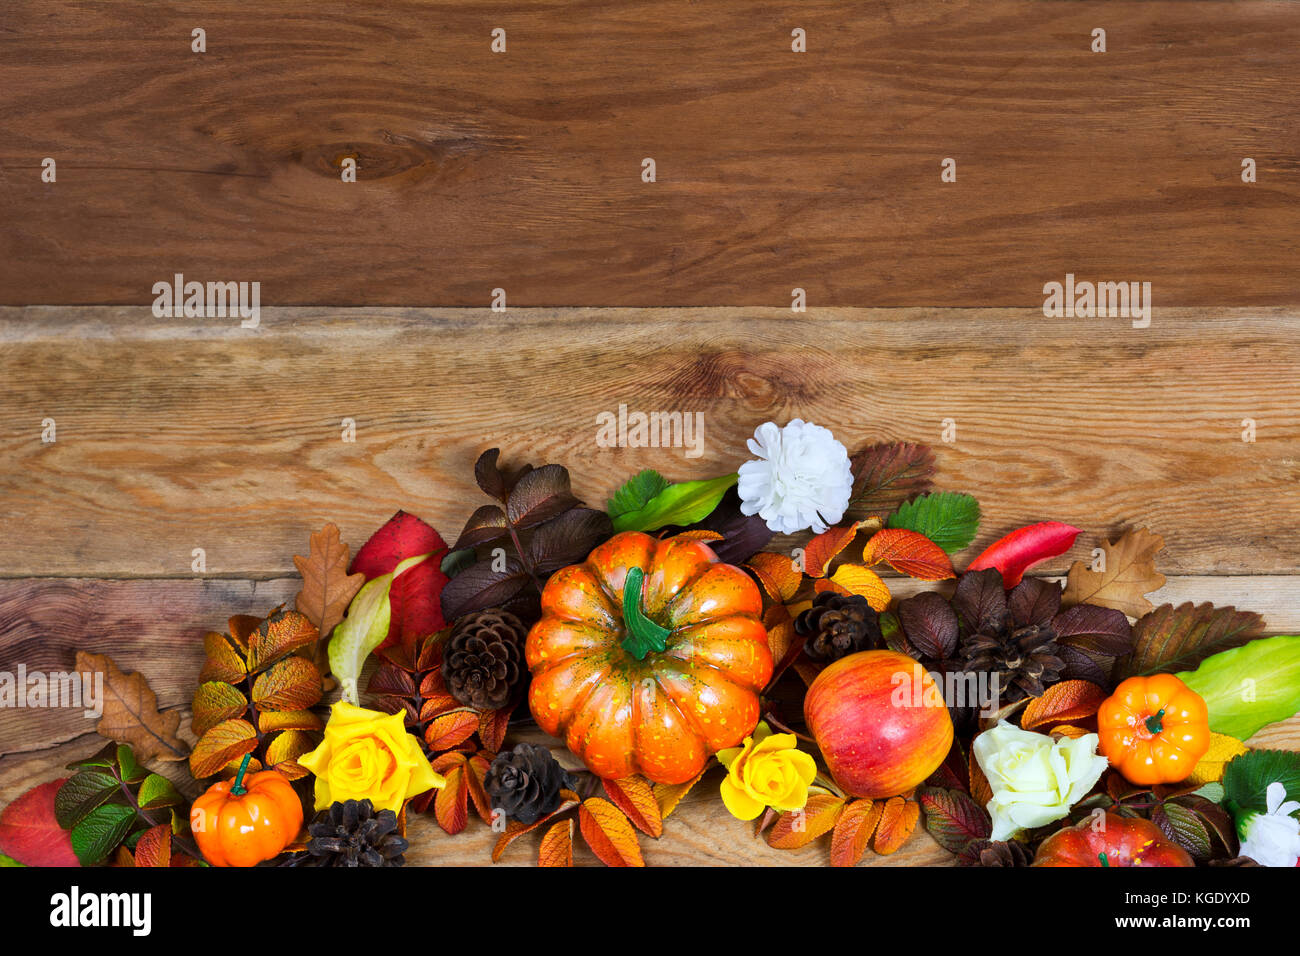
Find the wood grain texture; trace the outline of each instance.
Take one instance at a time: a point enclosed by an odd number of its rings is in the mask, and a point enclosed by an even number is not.
[[[208,574],[252,578],[289,574],[310,533],[332,519],[354,549],[399,507],[420,514],[452,540],[482,497],[472,481],[472,463],[482,450],[499,444],[505,457],[566,464],[578,495],[600,504],[628,475],[652,465],[676,480],[724,473],[749,457],[744,442],[758,422],[802,417],[830,427],[851,448],[880,440],[928,441],[939,452],[939,486],[979,497],[986,516],[971,555],[1015,526],[1052,517],[1085,529],[1073,553],[1043,570],[1058,570],[1127,526],[1146,525],[1167,539],[1160,568],[1170,574],[1285,574],[1300,571],[1300,312],[1166,310],[1144,331],[1119,320],[1050,320],[1023,310],[823,310],[800,316],[781,310],[267,310],[257,331],[226,319],[160,320],[140,308],[0,309],[0,440],[7,453],[0,475],[0,575],[186,576],[194,547],[205,548]],[[703,454],[689,459],[684,449],[600,447],[596,417],[622,405],[639,410],[703,414]],[[41,422],[57,422],[57,442],[42,443]],[[356,419],[356,442],[341,441],[344,418]],[[956,421],[956,443],[940,441],[944,419]],[[1257,442],[1241,441],[1246,417],[1257,422]]]
[[[89,580],[0,581],[0,671],[15,673],[19,664],[46,673],[71,668],[77,649],[110,655],[125,670],[145,673],[163,710],[181,712],[181,735],[190,742],[189,706],[202,660],[202,632],[220,627],[232,613],[264,613],[278,603],[291,600],[300,585],[295,578],[266,581]],[[649,865],[825,865],[829,858],[828,840],[794,852],[773,850],[727,813],[715,792],[720,771],[715,769],[686,799],[669,820],[662,840],[641,839]],[[71,709],[5,710],[0,721],[0,807],[7,804],[37,782],[61,776],[67,763],[91,754],[102,745],[90,719]],[[1237,604],[1264,613],[1271,631],[1300,631],[1294,578],[1172,579],[1158,598],[1164,600],[1194,599]],[[411,863],[478,866],[488,864],[495,834],[475,820],[463,834],[449,838],[428,819],[411,821]],[[868,855],[865,862],[877,865],[930,865],[950,863],[950,856],[922,831],[892,857]],[[1251,740],[1257,746],[1300,748],[1300,716],[1267,728]],[[521,839],[507,854],[502,864],[533,865],[539,833]],[[508,737],[561,748],[563,744],[525,723],[513,727]],[[180,764],[159,765],[191,799],[199,790]],[[595,864],[590,853],[579,847],[575,862]],[[920,582],[907,582],[900,595],[921,588]]]
[[[1292,305],[1297,304],[1300,118],[1293,106],[1300,21],[1291,2],[1013,0],[850,4],[829,0],[788,3],[396,0],[379,6],[329,0],[256,8],[231,0],[177,4],[10,0],[3,11],[0,69],[0,303],[149,303],[153,284],[179,271],[199,280],[261,280],[264,304],[485,306],[497,286],[517,305],[785,305],[800,286],[814,305],[1034,305],[1065,272],[1098,279],[1150,281],[1161,305]],[[359,182],[342,184],[338,166],[346,155],[359,160]],[[507,29],[508,53],[490,52],[490,30]],[[792,28],[807,30],[808,53],[790,52]],[[207,53],[190,53],[192,28],[207,30]],[[45,156],[58,161],[57,184],[40,182]],[[944,157],[957,159],[957,183],[939,181]],[[1258,183],[1241,183],[1242,158],[1258,163]],[[1107,30],[1107,53],[1089,51],[1094,27]],[[656,159],[657,183],[641,182],[642,158]]]

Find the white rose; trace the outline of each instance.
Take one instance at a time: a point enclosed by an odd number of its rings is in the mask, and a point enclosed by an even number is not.
[[[1049,736],[1020,729],[1002,720],[994,728],[977,735],[971,749],[994,794],[987,805],[993,824],[992,840],[1008,840],[1021,830],[1036,828],[1066,817],[1071,807],[1089,792],[1108,766],[1107,758],[1097,755],[1098,735],[1092,734],[1055,741]]]

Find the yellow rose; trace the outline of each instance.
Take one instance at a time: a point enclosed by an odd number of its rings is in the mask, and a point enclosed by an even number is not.
[[[721,763],[728,768],[728,774],[721,784],[721,794],[724,804],[732,815],[742,820],[754,820],[767,806],[779,811],[791,811],[804,808],[808,798],[808,788],[817,775],[816,763],[809,754],[797,750],[797,739],[792,733],[773,734],[765,723],[759,722],[752,736],[745,739],[741,747],[722,750],[717,755]]]
[[[333,704],[321,745],[310,753],[298,758],[300,764],[315,774],[315,808],[322,811],[338,801],[370,799],[376,810],[390,809],[398,813],[406,799],[445,785],[445,778],[434,772],[417,739],[406,731],[403,713],[389,714],[365,709],[343,701]]]

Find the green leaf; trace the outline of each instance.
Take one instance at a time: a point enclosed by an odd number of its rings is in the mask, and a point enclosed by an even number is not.
[[[116,794],[121,793],[119,781],[111,774],[98,770],[85,770],[69,778],[59,789],[55,797],[55,816],[58,823],[64,830],[71,830],[89,814]]]
[[[669,483],[654,469],[646,469],[628,479],[607,502],[607,512],[612,520],[622,515],[642,509],[656,496],[669,487]]]
[[[391,573],[377,577],[365,584],[350,603],[344,620],[335,628],[328,650],[331,671],[340,683],[344,700],[359,705],[359,678],[366,659],[383,641],[387,635],[391,619],[391,606],[389,594],[394,578],[430,557],[428,553],[403,560]]]
[[[1287,800],[1300,800],[1300,753],[1280,750],[1252,750],[1233,759],[1225,767],[1223,779],[1226,800],[1237,817],[1243,811],[1266,812],[1266,792],[1270,783],[1279,782],[1285,787]]]
[[[150,772],[139,764],[131,747],[125,744],[119,744],[117,750],[117,759],[120,777],[124,781],[128,783],[136,783],[143,780]]]
[[[79,770],[97,768],[115,770],[117,765],[117,751],[118,745],[114,742],[109,742],[99,751],[91,757],[67,764],[65,769],[74,770]]]
[[[1225,791],[1223,785],[1218,782],[1209,782],[1202,786],[1193,793],[1217,804],[1223,802],[1225,795]]]
[[[889,515],[887,527],[916,531],[936,543],[946,552],[951,554],[970,546],[977,534],[981,516],[979,503],[972,495],[954,492],[941,492],[927,494],[899,506],[898,510]]]
[[[469,547],[448,552],[442,559],[440,569],[449,578],[453,578],[459,573],[475,563],[477,559],[475,550]]]
[[[1177,673],[1178,677],[1205,700],[1209,711],[1209,722],[1212,730],[1245,741],[1266,725],[1289,718],[1300,712],[1300,636],[1279,636],[1254,640],[1240,647],[1220,652],[1205,659],[1196,670]]]
[[[168,779],[157,774],[150,774],[145,779],[140,788],[137,799],[140,807],[144,809],[150,809],[166,806],[174,806],[182,803],[183,799]]]
[[[83,866],[95,865],[103,861],[120,845],[130,832],[136,820],[135,810],[127,805],[107,804],[97,808],[84,818],[70,833],[73,850]]]
[[[25,867],[25,865],[0,852],[0,868],[20,868]]]
[[[616,532],[631,530],[651,531],[671,525],[686,526],[702,520],[713,512],[728,489],[738,481],[738,474],[732,473],[714,479],[677,483],[668,486],[635,511],[625,513],[614,519],[613,526]]]

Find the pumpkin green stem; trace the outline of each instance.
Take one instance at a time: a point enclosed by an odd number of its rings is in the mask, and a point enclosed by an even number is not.
[[[247,791],[243,784],[244,777],[251,760],[252,755],[251,752],[244,754],[236,777],[230,791],[230,795],[237,796],[244,795]]]
[[[1108,867],[1110,866],[1106,852],[1100,852],[1098,856],[1102,867]]]
[[[667,639],[671,631],[650,620],[642,610],[641,601],[644,573],[638,566],[628,569],[623,594],[623,618],[627,636],[620,645],[637,660],[643,660],[650,651],[663,652],[666,648]]]
[[[1157,713],[1146,719],[1145,724],[1146,728],[1153,736],[1161,733],[1163,729],[1162,720],[1166,710],[1162,708]]]

